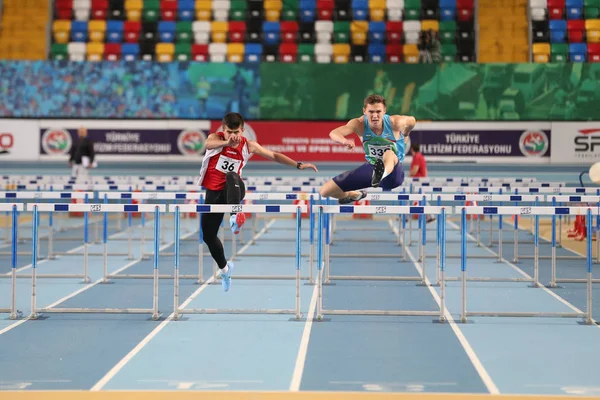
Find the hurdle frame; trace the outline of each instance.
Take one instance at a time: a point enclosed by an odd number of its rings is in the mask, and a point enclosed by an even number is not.
[[[11,229],[11,270],[10,274],[11,280],[11,299],[9,308],[0,308],[0,313],[9,313],[9,318],[12,320],[18,319],[22,316],[22,312],[17,309],[16,302],[17,280],[17,274],[18,242],[18,212],[24,211],[24,204],[20,203],[0,203],[0,211],[5,211],[10,213],[11,217],[11,221],[10,225]]]
[[[445,300],[440,303],[440,310],[433,311],[421,310],[357,310],[325,309],[323,306],[323,275],[327,262],[327,253],[323,247],[323,230],[327,231],[324,224],[324,214],[331,213],[384,214],[404,214],[408,215],[419,214],[424,215],[426,214],[442,216],[444,220],[443,225],[446,218],[445,207],[429,206],[343,206],[334,206],[318,205],[318,227],[317,231],[318,239],[318,259],[317,264],[318,268],[317,277],[317,304],[316,321],[322,321],[324,315],[359,315],[382,316],[429,316],[438,317],[438,322],[444,322],[446,313]],[[427,277],[425,265],[425,259],[421,261],[422,269],[422,276],[417,279],[426,282]],[[440,274],[441,287],[445,287],[445,274]],[[440,265],[437,267],[441,269],[441,263],[445,252],[443,249],[440,253]],[[395,279],[385,279],[390,281]]]
[[[158,271],[159,257],[160,225],[160,213],[166,210],[166,205],[130,205],[108,204],[62,204],[58,203],[52,204],[34,204],[28,204],[28,211],[33,211],[33,241],[34,245],[32,259],[32,282],[31,313],[28,319],[38,319],[41,314],[56,313],[133,314],[151,314],[153,320],[159,320],[162,314],[158,311],[158,299],[159,277]],[[117,212],[154,212],[154,260],[153,305],[152,309],[136,308],[79,308],[73,307],[69,308],[49,307],[38,308],[36,304],[37,292],[37,255],[38,247],[35,243],[38,235],[39,212],[57,211],[66,212],[72,211],[81,212],[98,212],[102,213]],[[107,275],[107,260],[106,237],[105,233],[104,242],[104,275]]]
[[[302,237],[301,227],[302,217],[302,213],[307,212],[307,205],[296,205],[169,205],[169,212],[175,213],[176,226],[175,231],[175,241],[176,245],[175,249],[174,272],[174,293],[173,316],[173,320],[179,320],[180,315],[187,314],[293,314],[296,320],[300,320],[302,316],[300,306],[300,273],[302,258],[301,247]],[[296,252],[295,263],[295,288],[296,296],[294,309],[219,309],[197,308],[187,309],[179,305],[179,244],[179,232],[180,212],[217,213],[245,212],[250,213],[295,213],[296,217]],[[237,274],[234,279],[250,279],[249,277],[241,278]]]

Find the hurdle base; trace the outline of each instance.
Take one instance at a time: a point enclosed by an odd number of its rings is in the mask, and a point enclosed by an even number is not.
[[[544,286],[542,285],[538,282],[532,282],[532,284],[531,285],[527,285],[528,288],[540,288]]]
[[[13,314],[11,309],[0,309],[0,313],[4,314],[5,313],[9,314],[9,318],[7,319],[14,320],[22,318],[23,314],[22,311],[18,310],[14,313]]]
[[[57,314],[61,313],[84,314],[145,314],[156,315],[154,309],[143,309],[133,308],[127,309],[105,308],[42,308],[35,310],[37,311],[36,315],[39,315],[34,319],[40,319],[40,315],[53,313]]]
[[[193,308],[195,309],[180,309],[176,312],[180,315],[183,314],[261,314],[278,315],[289,314],[296,315],[296,310],[292,309],[199,309]]]
[[[466,281],[481,282],[533,282],[533,278],[511,278],[489,277],[466,277]],[[446,277],[444,281],[450,281],[454,282],[463,280],[459,277]]]
[[[563,286],[555,284],[557,283],[551,284],[553,283],[548,283],[548,284],[544,286],[549,289],[561,289],[565,287]]]
[[[439,316],[441,311],[426,311],[394,310],[345,310],[327,309],[329,310],[322,309],[321,312],[322,315],[355,315],[378,316]]]
[[[587,314],[583,313],[563,313],[541,312],[467,312],[466,315],[468,316],[491,317],[537,317],[546,318],[550,317],[563,318],[587,318]]]
[[[369,275],[361,276],[340,276],[330,275],[328,280],[359,280],[382,281],[422,281],[422,277],[398,276],[367,276]]]
[[[83,275],[73,274],[40,274],[36,273],[36,278],[55,278],[78,279],[83,279],[87,278]],[[33,275],[29,274],[16,274],[15,276],[16,278],[20,278],[31,279]],[[12,278],[12,275],[6,275],[2,274],[4,275],[0,275],[0,278]]]
[[[564,278],[562,279],[556,279],[556,282],[567,283],[586,283],[589,281],[585,278]],[[594,278],[596,279],[592,279],[592,283],[600,283],[600,278]]]

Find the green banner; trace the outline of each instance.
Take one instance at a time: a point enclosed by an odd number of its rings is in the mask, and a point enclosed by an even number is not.
[[[287,120],[344,120],[361,115],[364,98],[370,94],[380,94],[386,97],[388,113],[412,115],[419,120],[450,121],[472,120],[485,121],[495,120],[544,121],[594,120],[599,118],[598,110],[600,102],[600,64],[586,63],[534,64],[482,64],[460,63],[435,64],[298,64],[264,63],[260,66],[261,80],[260,113],[261,119]]]

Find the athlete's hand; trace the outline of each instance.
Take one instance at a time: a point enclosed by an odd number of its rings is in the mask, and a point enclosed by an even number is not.
[[[310,163],[302,163],[299,168],[301,170],[308,169],[308,168],[312,169],[317,172],[318,172],[318,170],[316,166]]]
[[[234,146],[240,143],[241,141],[241,136],[237,135],[231,135],[229,138],[227,145],[230,146]]]
[[[344,143],[344,146],[349,149],[351,150],[352,149],[355,147],[355,144],[353,140],[346,139]]]

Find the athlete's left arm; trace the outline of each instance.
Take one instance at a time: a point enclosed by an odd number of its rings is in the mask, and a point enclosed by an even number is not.
[[[272,151],[263,147],[255,141],[248,141],[248,146],[250,153],[256,154],[281,164],[286,165],[297,168],[302,170],[309,168],[313,169],[314,171],[318,171],[317,167],[310,163],[299,163],[293,160],[284,154]]]
[[[400,131],[405,135],[403,136],[408,136],[414,128],[416,124],[416,120],[413,116],[408,116],[394,115],[390,117],[394,131]]]

